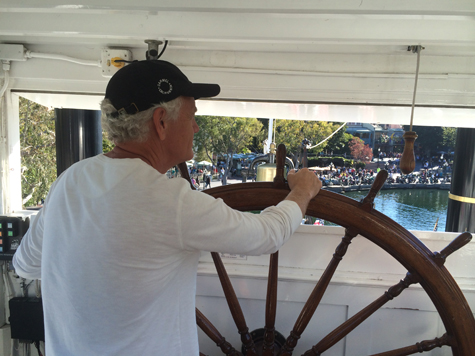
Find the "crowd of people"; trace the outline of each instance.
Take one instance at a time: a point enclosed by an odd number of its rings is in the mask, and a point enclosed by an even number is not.
[[[319,177],[322,182],[323,186],[336,185],[352,185],[367,184],[371,184],[374,179],[376,173],[377,172],[371,169],[359,168],[360,169],[341,167],[334,167],[336,168],[326,171],[320,171],[317,173]]]
[[[402,155],[401,153],[395,152],[391,152],[379,151],[379,160],[392,159],[390,160],[396,159],[400,159]]]
[[[452,169],[452,160],[451,156],[443,153],[438,156],[429,157],[426,155],[416,155],[416,170],[411,174],[407,175],[403,175],[400,170],[399,163],[402,155],[401,153],[391,152],[386,153],[381,151],[378,158],[375,158],[372,163],[366,165],[373,168],[338,167],[331,163],[328,170],[316,171],[324,186],[338,185],[342,185],[346,186],[351,185],[372,184],[377,173],[382,169],[388,170],[388,183],[435,183],[450,182]],[[206,189],[211,187],[210,182],[213,180],[223,183],[223,177],[225,173],[224,166],[220,165],[217,169],[216,166],[204,167],[189,167],[190,176],[195,187],[199,190]],[[230,170],[228,177],[238,179],[242,178],[236,171]],[[246,182],[255,182],[255,174],[246,177]],[[177,172],[173,171],[172,177],[177,177]]]
[[[324,185],[348,185],[371,184],[374,179],[376,174],[382,169],[387,170],[389,174],[387,179],[388,183],[450,183],[451,179],[452,165],[452,159],[446,154],[441,154],[440,156],[430,157],[423,155],[416,155],[416,168],[413,173],[406,175],[402,174],[399,165],[401,157],[401,153],[387,153],[380,152],[381,160],[377,159],[375,169],[358,168],[334,167],[330,164],[330,170],[324,171],[320,171],[318,174]]]

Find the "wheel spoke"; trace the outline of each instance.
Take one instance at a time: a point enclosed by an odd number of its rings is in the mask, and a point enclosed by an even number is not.
[[[276,155],[276,175],[273,181],[273,186],[276,188],[280,189],[285,188],[286,184],[286,182],[284,176],[284,171],[286,155],[286,148],[284,144],[279,144],[277,148]]]
[[[430,340],[425,340],[410,346],[405,347],[385,352],[372,355],[370,356],[403,356],[430,351],[438,347],[447,346],[451,346],[451,339],[453,339],[446,334],[444,334],[441,338],[437,338]]]
[[[472,235],[468,232],[464,232],[458,236],[443,249],[442,251],[434,253],[434,261],[440,266],[444,265],[447,257],[451,254],[463,247],[471,241]]]
[[[316,285],[301,312],[290,335],[287,339],[282,349],[281,356],[290,356],[292,353],[301,335],[307,326],[320,302],[335,272],[337,267],[344,256],[352,239],[359,233],[352,229],[345,229],[345,235],[336,249],[332,259]]]
[[[212,257],[217,270],[218,276],[220,280],[231,314],[241,336],[241,340],[246,350],[246,356],[258,356],[251,336],[247,327],[243,313],[232,285],[223,263],[218,253],[214,252],[211,252]]]
[[[334,345],[343,338],[375,312],[385,304],[398,296],[407,288],[411,285],[419,282],[419,278],[413,274],[407,273],[405,278],[395,285],[389,288],[387,292],[349,319],[347,320],[326,336],[317,344],[307,351],[304,355],[309,356],[315,356],[319,355]]]
[[[200,310],[196,308],[196,320],[197,324],[209,338],[215,342],[218,347],[223,351],[225,355],[238,356],[242,356],[242,354],[235,350],[231,345],[219,332],[211,322],[202,314]]]
[[[366,197],[361,200],[361,208],[366,211],[368,211],[372,210],[374,205],[373,203],[376,196],[385,183],[388,175],[388,172],[385,170],[381,170],[377,175]]]
[[[266,302],[265,325],[265,330],[263,346],[263,356],[274,356],[275,328],[275,323],[277,304],[277,295],[278,273],[278,251],[270,256],[269,270],[267,291]]]

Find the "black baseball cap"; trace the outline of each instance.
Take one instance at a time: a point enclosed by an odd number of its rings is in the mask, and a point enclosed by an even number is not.
[[[133,62],[122,68],[111,77],[106,89],[105,98],[110,100],[112,104],[117,110],[116,117],[122,112],[130,114],[134,114],[141,111],[146,110],[156,104],[170,101],[180,96],[185,96],[192,97],[196,99],[202,98],[213,97],[219,94],[220,90],[219,85],[215,84],[192,83],[188,79],[181,71],[178,67],[169,62],[161,60],[144,60]]]

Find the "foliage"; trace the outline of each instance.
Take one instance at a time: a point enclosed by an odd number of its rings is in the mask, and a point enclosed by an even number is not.
[[[353,167],[354,165],[355,164],[353,159],[342,158],[343,160],[343,166],[346,167]]]
[[[353,137],[354,136],[346,132],[346,126],[345,126],[333,135],[327,142],[325,149],[326,152],[333,152],[333,154],[351,154],[348,144]],[[334,123],[334,131],[343,124],[341,123]]]
[[[452,127],[442,127],[443,132],[442,133],[442,141],[443,145],[447,148],[447,151],[453,151],[455,147],[457,133],[457,129]]]
[[[268,137],[268,135],[269,119],[265,119],[260,118],[256,119],[263,124],[262,128],[257,135],[253,137],[251,142],[247,147],[249,151],[248,153],[252,153],[261,154],[264,152],[264,147],[263,143]]]
[[[102,139],[102,143],[103,153],[106,153],[110,151],[114,148],[114,143],[108,139],[106,132],[103,131]]]
[[[298,154],[301,150],[302,140],[307,139],[311,141],[311,146],[319,143],[332,134],[340,125],[327,122],[292,120],[276,120],[275,124],[276,126],[276,136],[275,140],[276,144],[284,143],[288,153]],[[329,140],[308,151],[314,153],[322,152],[328,144]]]
[[[33,206],[41,203],[46,197],[51,185],[57,177],[56,154],[56,146],[55,123],[54,111],[26,99],[20,97],[20,136],[21,158],[22,174],[21,172],[22,186],[22,200],[24,206]],[[108,152],[113,148],[113,144],[103,133],[102,143],[103,151]]]
[[[342,166],[347,167],[351,167],[355,164],[353,159],[349,159],[341,156],[317,156],[319,157],[313,158],[314,159],[309,158],[309,167],[317,166],[322,167],[329,166],[332,162],[334,166],[340,167]]]
[[[359,161],[355,163],[355,169],[360,169],[358,168],[364,169],[366,167],[366,163],[361,161]]]
[[[416,147],[420,147],[422,151],[429,159],[431,162],[432,156],[441,151],[453,151],[455,147],[456,135],[457,129],[450,127],[424,126],[413,126],[413,130],[417,133],[418,137],[415,142]],[[404,126],[404,130],[409,130],[409,126]]]
[[[382,144],[387,144],[389,141],[390,137],[386,133],[382,133],[379,139],[379,142]]]
[[[46,197],[51,185],[56,178],[56,159],[54,111],[20,97],[20,132],[21,162],[22,170],[21,174],[22,184],[22,198],[24,206],[30,206],[38,204]]]
[[[359,137],[354,137],[349,143],[350,150],[353,157],[357,160],[365,162],[369,162],[372,160],[373,154],[372,150],[367,143],[365,146],[363,139],[362,141]]]
[[[436,152],[442,150],[443,146],[442,144],[443,140],[442,135],[443,131],[442,127],[430,126],[413,126],[412,130],[416,132],[418,136],[415,142],[415,145],[422,148],[423,152],[430,157],[432,152]],[[404,125],[404,130],[409,130],[409,126]]]
[[[262,123],[255,118],[224,117],[206,116],[196,116],[197,123],[200,128],[199,132],[195,134],[194,141],[195,151],[202,155],[205,154],[208,161],[213,161],[213,153],[218,154],[227,154],[226,177],[232,161],[232,155],[238,153],[244,153],[248,152],[247,146],[251,144],[253,137],[258,136],[262,129]],[[204,157],[195,155],[196,160]]]

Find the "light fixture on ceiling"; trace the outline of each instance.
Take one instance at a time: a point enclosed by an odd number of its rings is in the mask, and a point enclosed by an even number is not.
[[[415,46],[409,46],[407,51],[412,51],[413,53],[417,53],[417,63],[415,81],[414,89],[411,112],[410,125],[409,131],[406,131],[403,136],[405,143],[403,154],[401,158],[400,165],[400,169],[403,174],[408,174],[414,171],[415,167],[414,143],[418,136],[417,136],[416,132],[412,131],[414,110],[416,93],[417,89],[417,84],[419,71],[420,57],[420,53],[423,48],[420,44]]]
[[[143,41],[148,44],[148,49],[146,52],[146,59],[149,60],[155,60],[159,59],[164,52],[168,44],[168,42],[166,39],[165,42],[157,40],[150,39]],[[162,45],[163,43],[164,45],[161,52],[157,51],[159,50],[159,46]]]

